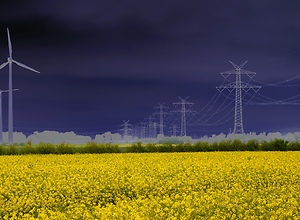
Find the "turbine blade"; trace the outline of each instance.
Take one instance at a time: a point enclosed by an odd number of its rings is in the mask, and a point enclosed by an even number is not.
[[[8,63],[7,61],[6,63],[4,63],[0,65],[0,69],[4,68]]]
[[[39,73],[40,73],[40,72],[30,67],[26,66],[26,65],[21,63],[14,60],[12,60],[12,61],[21,67],[25,68],[34,72]]]
[[[9,51],[9,55],[11,59],[12,57],[12,46],[9,32],[9,29],[7,28],[8,41]]]

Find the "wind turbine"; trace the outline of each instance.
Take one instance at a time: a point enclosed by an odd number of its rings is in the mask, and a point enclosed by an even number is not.
[[[0,88],[0,144],[4,143],[3,142],[3,124],[2,109],[2,94],[3,92],[7,92],[10,90],[1,90]],[[16,91],[20,89],[18,89],[13,89],[13,91]]]
[[[40,72],[21,63],[13,59],[12,54],[12,46],[9,31],[8,27],[7,29],[8,41],[9,53],[9,57],[7,58],[7,62],[2,64],[0,67],[0,69],[4,68],[8,63],[9,65],[9,90],[8,88],[9,96],[8,115],[8,144],[12,144],[13,142],[13,102],[12,91],[13,93],[12,84],[12,63],[14,63],[21,67],[37,73],[41,73]]]

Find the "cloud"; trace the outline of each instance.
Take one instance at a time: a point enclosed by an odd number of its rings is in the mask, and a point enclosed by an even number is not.
[[[141,41],[145,43],[154,42],[167,42],[177,44],[197,43],[203,47],[219,47],[221,43],[233,49],[233,50],[270,47],[279,43],[284,44],[293,44],[288,39],[296,40],[299,18],[297,9],[300,4],[298,1],[288,1],[289,3],[277,1],[244,2],[232,1],[208,1],[204,2],[196,1],[102,1],[92,0],[88,1],[76,0],[57,1],[59,0],[47,1],[30,0],[32,1],[6,3],[3,7],[4,9],[0,16],[1,24],[6,26],[5,23],[11,24],[21,36],[31,38],[35,35],[42,37],[48,37],[57,42],[61,41],[68,43],[73,40],[82,39],[114,44],[118,42],[132,42]],[[22,34],[26,28],[29,33]]]

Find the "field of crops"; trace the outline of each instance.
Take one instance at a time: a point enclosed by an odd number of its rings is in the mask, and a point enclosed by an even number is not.
[[[6,219],[122,219],[256,219],[295,219],[300,218],[300,152],[213,152],[209,153],[180,153],[106,154],[42,155],[0,156],[0,219]]]

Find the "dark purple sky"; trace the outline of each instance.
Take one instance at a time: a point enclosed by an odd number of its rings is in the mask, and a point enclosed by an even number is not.
[[[157,102],[166,103],[170,110],[174,110],[173,102],[178,102],[178,96],[184,97],[189,96],[188,100],[195,103],[194,110],[200,110],[212,99],[223,79],[220,72],[233,69],[228,60],[239,64],[248,61],[244,68],[257,73],[254,79],[269,83],[281,81],[298,75],[300,70],[300,4],[299,0],[227,1],[220,0],[202,1],[148,1],[134,0],[128,1],[66,0],[62,1],[50,0],[40,1],[36,0],[18,1],[10,0],[2,3],[0,10],[0,63],[5,62],[8,54],[6,28],[9,27],[13,46],[13,55],[15,59],[42,72],[37,75],[17,66],[13,67],[14,87],[21,90],[14,93],[14,126],[16,131],[21,131],[27,134],[44,130],[73,131],[79,134],[94,135],[109,130],[116,131],[123,120],[130,120],[130,124],[136,124],[152,113]],[[244,108],[244,127],[246,132],[279,131],[287,132],[300,131],[300,106],[250,105]],[[276,99],[283,99],[299,94],[300,87],[274,87],[262,87],[259,94]],[[198,136],[215,133],[226,132],[233,128],[233,119],[219,125],[201,126],[190,128],[189,133]],[[0,89],[8,89],[8,67],[0,71]],[[7,94],[3,94],[3,111],[4,130],[7,130]],[[210,113],[216,111],[226,97],[222,96],[216,102]],[[223,116],[217,115],[208,120],[206,124],[214,124]],[[288,84],[300,84],[295,79]],[[195,121],[195,116],[188,120]]]

